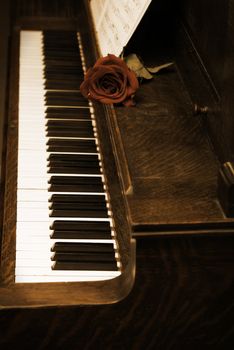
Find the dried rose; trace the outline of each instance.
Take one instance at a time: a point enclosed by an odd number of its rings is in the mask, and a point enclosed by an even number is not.
[[[87,98],[91,100],[98,101],[105,104],[118,103],[122,103],[126,106],[131,106],[135,105],[133,98],[135,93],[139,86],[139,84],[135,73],[129,69],[125,62],[121,59],[111,54],[109,54],[106,56],[98,59],[94,66],[88,69],[83,82],[80,87],[81,93]]]

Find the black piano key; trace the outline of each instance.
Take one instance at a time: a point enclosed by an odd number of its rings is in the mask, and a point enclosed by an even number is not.
[[[70,74],[65,73],[58,71],[59,72],[54,72],[48,73],[45,75],[44,73],[44,77],[48,80],[61,80],[66,79],[68,81],[77,81],[77,80],[79,77],[79,76],[74,75],[70,73]],[[83,75],[83,73],[80,77],[82,80]]]
[[[68,175],[77,174],[89,174],[96,175],[101,174],[101,172],[99,168],[93,168],[75,167],[70,167],[54,166],[50,166],[47,171],[48,174],[52,173],[63,174],[70,174]]]
[[[82,74],[84,74],[81,69],[82,68],[82,64],[78,56],[73,55],[69,57],[67,56],[61,56],[51,55],[53,54],[47,55],[45,52],[44,55],[46,55],[43,61],[45,69],[46,67],[50,67],[51,69],[52,65],[59,68],[60,66],[65,67],[63,66],[78,67],[80,72],[79,76]]]
[[[51,184],[48,189],[49,192],[84,192],[101,193],[103,192],[103,188],[102,185],[86,184]]]
[[[91,130],[77,129],[73,130],[71,129],[67,129],[63,130],[59,128],[51,128],[46,131],[46,136],[49,137],[82,137],[93,138],[93,132],[89,131]]]
[[[52,160],[48,161],[47,165],[49,168],[53,168],[54,167],[66,169],[66,167],[75,169],[75,168],[79,169],[80,168],[88,171],[90,168],[91,172],[93,168],[95,174],[96,173],[100,173],[99,162],[98,160],[88,161],[90,160],[80,160],[72,159],[68,158],[67,160]]]
[[[47,107],[46,110],[46,118],[59,119],[59,118],[64,119],[91,119],[91,116],[89,108],[83,107],[85,108],[79,108],[65,107],[67,108],[59,107]]]
[[[72,76],[79,76],[83,77],[83,71],[81,67],[79,68],[74,67],[72,66],[70,67],[60,66],[59,69],[55,66],[56,67],[48,67],[44,69],[44,75],[46,78],[50,76],[51,75],[56,75],[59,70],[59,73],[66,74],[69,78],[70,74]]]
[[[98,211],[103,212],[107,212],[107,209],[105,203],[97,203],[89,202],[91,203],[81,202],[74,202],[70,203],[62,202],[53,202],[49,205],[49,209],[52,210],[63,210],[70,211],[68,210],[75,211],[88,211],[93,212]]]
[[[94,168],[76,167],[70,167],[54,166],[50,166],[47,171],[48,174],[56,174],[54,173],[60,174],[79,175],[96,175],[101,174],[101,172],[99,168]]]
[[[83,68],[79,65],[60,65],[59,68],[50,64],[48,64],[44,69],[44,73],[46,77],[47,75],[47,73],[57,73],[58,71],[69,74],[74,74],[79,76],[79,75],[83,76]]]
[[[111,232],[110,222],[108,221],[79,221],[59,220],[55,220],[50,227],[51,230],[56,231],[75,231],[92,232],[97,231],[95,232],[100,232],[108,234],[112,233]]]
[[[51,176],[50,180],[48,182],[50,185],[48,190],[54,192],[103,192],[103,186],[102,179],[99,177],[92,177],[86,176],[88,177],[76,176]]]
[[[80,86],[81,82],[82,84],[83,79],[77,79],[77,81],[70,81],[58,79],[50,79],[49,81],[47,80],[44,84],[45,89],[59,89],[63,90],[64,89],[75,90],[79,90]]]
[[[74,100],[72,99],[81,100],[85,100],[85,99],[80,92],[62,91],[47,91],[44,96],[46,100],[47,99],[65,99],[70,100],[68,99]]]
[[[52,269],[55,270],[75,270],[94,271],[116,271],[118,270],[116,262],[69,262],[57,261],[53,264]]]
[[[73,217],[78,217],[89,218],[93,217],[94,218],[108,218],[108,215],[106,210],[94,209],[95,210],[85,209],[63,209],[65,210],[57,209],[52,209],[50,215],[48,216],[53,217],[68,217],[66,218]]]
[[[87,120],[80,120],[76,122],[71,123],[71,121],[68,122],[70,123],[64,123],[64,121],[60,120],[48,120],[46,127],[46,132],[47,136],[52,137],[83,137],[94,138],[93,127],[91,122]]]
[[[50,97],[63,98],[64,96],[77,98],[79,97],[83,99],[84,99],[84,98],[80,92],[61,91],[46,91],[44,95],[46,97]]]
[[[52,154],[49,156],[47,165],[48,167],[48,173],[57,173],[55,172],[64,173],[68,173],[68,174],[72,173],[81,174],[81,173],[88,174],[101,174],[98,157],[94,157],[94,154],[92,158],[91,156],[93,155],[82,155],[70,154],[63,153],[61,154]]]
[[[46,51],[53,51],[51,50],[58,52],[59,55],[63,54],[64,51],[69,51],[78,52],[78,54],[80,54],[78,50],[77,49],[77,39],[75,40],[72,38],[60,38],[60,40],[59,41],[55,40],[52,41],[47,38],[44,38],[43,43],[43,49]],[[59,51],[63,48],[63,52]]]
[[[55,39],[44,37],[43,44],[43,49],[47,51],[52,50],[53,50],[59,53],[57,54],[59,55],[63,54],[63,52],[59,50],[63,49],[63,51],[77,51],[79,55],[80,57],[80,53],[79,50],[77,50],[77,38],[75,39],[71,37],[72,38],[64,38],[60,37],[59,40]]]
[[[48,129],[53,127],[56,128],[63,128],[70,129],[68,128],[76,129],[80,129],[93,130],[92,121],[90,120],[59,120],[61,119],[56,120],[52,119],[48,119],[46,124],[46,128],[48,128]]]
[[[52,209],[59,210],[93,210],[91,211],[100,210],[106,210],[106,203],[104,202],[87,202],[83,201],[77,202],[56,202],[56,201],[50,203],[49,208],[51,211]]]
[[[52,152],[76,152],[93,153],[97,152],[95,140],[79,140],[59,139],[52,139],[50,138],[47,143],[47,151]]]
[[[67,128],[80,129],[93,130],[92,120],[72,120],[68,119],[64,120],[60,119],[48,119],[46,123],[46,128],[64,128],[69,129]]]
[[[69,262],[70,261],[83,262],[87,261],[106,262],[111,262],[109,261],[116,263],[115,254],[114,250],[113,252],[102,253],[104,252],[98,253],[100,252],[90,252],[92,253],[86,252],[77,252],[73,253],[73,252],[66,253],[56,252],[51,256],[51,260],[54,261],[65,261]]]
[[[51,176],[51,177],[48,181],[49,184],[96,184],[94,185],[102,184],[102,180],[101,177],[97,176],[99,177],[77,176],[59,176],[53,175],[55,176]]]
[[[46,97],[45,101],[46,105],[57,106],[89,106],[88,101],[88,100],[79,96],[72,98],[74,97],[67,96],[62,97]],[[60,80],[66,79],[66,83],[67,82],[74,80],[66,77],[64,77]],[[50,79],[47,80],[50,81]]]
[[[97,154],[72,154],[60,153],[62,154],[56,153],[52,153],[48,156],[47,160],[51,162],[55,161],[56,162],[74,162],[78,163],[81,162],[81,164],[90,164],[90,166],[97,166],[99,163],[99,159]]]
[[[58,48],[52,48],[44,47],[43,52],[46,57],[51,58],[51,57],[55,57],[59,59],[63,59],[65,58],[69,61],[70,58],[77,59],[77,61],[80,61],[80,55],[78,50],[72,49],[64,49],[63,51],[61,47],[60,51]]]
[[[80,204],[84,205],[92,203],[90,204],[97,206],[102,206],[106,205],[105,195],[76,195],[58,194],[54,194],[48,199],[49,203],[53,203],[54,204],[59,203],[57,204],[64,203],[69,203],[72,205]]]
[[[52,252],[74,252],[83,252],[92,253],[96,252],[103,253],[110,253],[114,251],[114,247],[112,243],[89,243],[59,242],[55,242],[51,249]]]
[[[108,231],[104,231],[80,230],[69,231],[61,230],[54,230],[50,236],[53,239],[110,239],[112,238],[111,234],[112,233]]]
[[[56,43],[49,43],[45,40],[44,39],[43,46],[43,50],[45,57],[50,57],[48,56],[53,55],[57,57],[65,57],[70,55],[74,55],[75,56],[81,61],[80,53],[78,49],[77,50],[77,45],[76,43],[71,41],[66,43],[61,41],[60,45],[59,45]]]

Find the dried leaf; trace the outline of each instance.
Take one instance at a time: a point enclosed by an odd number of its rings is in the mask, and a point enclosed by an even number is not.
[[[150,73],[145,67],[141,60],[140,60],[136,54],[131,54],[124,58],[124,59],[128,67],[133,71],[134,71],[138,78],[152,79],[153,77]]]
[[[169,63],[167,63],[159,66],[151,67],[147,67],[147,70],[151,73],[153,74],[158,73],[158,72],[171,66],[175,63],[171,62]]]

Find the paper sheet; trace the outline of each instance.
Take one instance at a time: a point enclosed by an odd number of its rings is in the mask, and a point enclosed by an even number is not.
[[[102,57],[110,53],[119,56],[131,37],[152,0],[90,0],[90,5],[97,37]]]

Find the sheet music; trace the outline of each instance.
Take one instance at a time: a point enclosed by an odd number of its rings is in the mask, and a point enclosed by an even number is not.
[[[105,56],[109,53],[119,56],[131,37],[144,14],[149,5],[152,0],[90,0],[90,4],[98,42],[100,47],[101,55]]]

